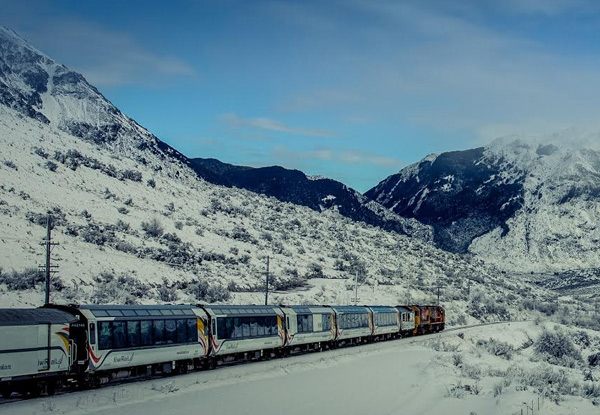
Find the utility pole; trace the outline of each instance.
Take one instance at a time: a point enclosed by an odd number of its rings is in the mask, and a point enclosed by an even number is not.
[[[48,214],[47,219],[46,239],[42,243],[45,247],[46,254],[45,269],[45,305],[50,304],[50,289],[51,273],[57,272],[52,269],[58,266],[51,266],[51,255],[52,247],[58,245],[58,243],[52,242],[51,232],[52,230],[52,216]]]
[[[265,294],[265,305],[268,305],[269,284],[269,266],[270,258],[271,257],[267,256],[266,271]]]
[[[358,271],[357,269],[355,276],[355,290],[354,305],[356,306],[358,303]]]

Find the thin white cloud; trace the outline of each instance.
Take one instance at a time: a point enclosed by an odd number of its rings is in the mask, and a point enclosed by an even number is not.
[[[350,165],[369,165],[383,167],[399,167],[404,164],[402,161],[388,157],[382,156],[372,152],[356,149],[337,149],[319,148],[312,150],[295,150],[282,146],[272,148],[271,155],[274,159],[289,161],[311,161],[326,160],[338,163]]]
[[[332,160],[333,156],[333,152],[328,149],[318,149],[307,151],[303,151],[293,150],[289,148],[282,146],[276,146],[271,151],[271,156],[277,160],[293,161],[316,160]]]
[[[221,116],[222,123],[229,127],[237,130],[245,128],[249,128],[283,133],[295,135],[318,137],[332,137],[333,133],[328,131],[293,127],[287,125],[279,121],[269,118],[262,117],[256,118],[244,118],[232,113],[228,113]]]

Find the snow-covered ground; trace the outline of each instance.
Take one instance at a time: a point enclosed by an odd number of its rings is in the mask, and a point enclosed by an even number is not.
[[[385,415],[400,414],[432,414],[461,415],[466,414],[497,415],[526,413],[524,402],[534,402],[535,414],[561,415],[576,414],[597,414],[599,409],[588,400],[576,396],[562,395],[558,404],[554,403],[547,388],[532,387],[530,378],[540,370],[555,370],[544,363],[532,361],[530,348],[520,349],[529,338],[538,336],[542,328],[530,322],[485,326],[449,332],[425,338],[413,338],[254,363],[243,364],[180,376],[156,379],[51,397],[0,405],[0,414],[20,415],[31,414],[147,415],[188,414],[194,413],[223,414],[301,415],[310,414],[350,415],[357,414]],[[515,345],[516,350],[510,360],[490,354],[477,342],[493,339]]]

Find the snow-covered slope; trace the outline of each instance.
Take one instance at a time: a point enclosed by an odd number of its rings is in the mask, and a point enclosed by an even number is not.
[[[541,271],[600,267],[600,152],[573,143],[573,138],[582,133],[570,130],[548,137],[510,137],[497,140],[487,147],[432,156],[390,177],[368,192],[368,196],[403,216],[412,217],[434,226],[436,243],[443,248],[459,252],[473,253],[506,269],[516,271]],[[588,135],[581,142],[600,142],[600,136]]]
[[[522,284],[506,281],[493,269],[471,258],[445,252],[423,242],[352,221],[334,212],[321,213],[242,190],[220,187],[199,180],[188,183],[126,157],[116,156],[106,148],[81,140],[0,105],[0,135],[4,151],[0,163],[0,267],[0,286],[1,306],[40,304],[43,297],[40,283],[20,274],[22,270],[43,264],[44,252],[38,242],[45,237],[45,215],[49,210],[55,218],[54,238],[60,244],[53,252],[54,263],[60,267],[53,299],[60,302],[85,301],[101,302],[222,301],[261,303],[266,257],[271,256],[272,303],[348,303],[353,294],[353,281],[357,271],[364,282],[358,292],[365,303],[431,302],[435,300],[436,284],[444,285],[442,300],[455,301],[456,310],[451,319],[467,319],[469,298],[479,291],[486,293],[478,298],[473,314],[494,304],[494,316],[516,313],[517,294],[531,289]],[[163,234],[144,231],[154,219],[163,229]]]
[[[176,176],[181,174],[193,177],[193,173],[184,167],[186,160],[182,155],[158,139],[147,130],[125,115],[102,95],[96,88],[88,83],[83,76],[56,62],[32,46],[10,29],[0,26],[0,103],[50,126],[80,138],[103,146],[114,152],[134,158],[142,164],[147,164],[156,169],[167,168],[170,175]],[[166,159],[180,163],[162,163]]]

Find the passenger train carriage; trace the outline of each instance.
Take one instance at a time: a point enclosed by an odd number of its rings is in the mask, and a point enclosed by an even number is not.
[[[71,353],[75,353],[76,347],[70,347],[70,334],[71,324],[77,324],[78,321],[74,315],[59,310],[49,309],[0,309],[0,390],[5,397],[9,396],[11,389],[22,393],[27,391],[36,395],[45,391],[50,394],[54,393],[56,379],[72,369],[71,365],[75,360]]]
[[[285,329],[283,325],[284,315],[280,307],[272,306],[256,306],[215,305],[202,307],[211,319],[212,329],[210,337],[210,351],[208,355],[211,357],[252,352],[260,357],[265,351],[269,352],[274,349],[280,348],[285,345]]]
[[[304,349],[329,347],[330,343],[336,338],[335,323],[335,312],[331,307],[319,306],[281,306],[281,309],[285,315],[286,329],[286,346],[293,351]]]
[[[37,395],[41,393],[53,394],[57,387],[95,387],[116,378],[163,373],[184,373],[192,369],[213,368],[220,363],[288,355],[294,352],[324,349],[444,330],[445,312],[441,306],[325,306],[181,305],[69,305],[49,305],[39,309],[0,309],[0,392],[5,398],[14,393]]]

